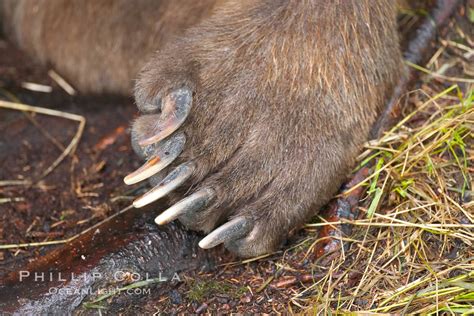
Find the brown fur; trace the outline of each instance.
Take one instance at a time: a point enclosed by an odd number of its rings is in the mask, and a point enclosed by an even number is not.
[[[125,14],[117,6],[121,1],[57,1],[44,1],[36,13],[27,5],[16,13],[13,33],[22,47],[52,64],[85,91],[126,91],[127,81],[153,48],[160,49],[142,71],[135,89],[137,105],[147,112],[158,111],[159,99],[174,89],[186,86],[194,91],[192,112],[183,129],[187,136],[186,148],[177,163],[194,160],[198,168],[189,184],[192,192],[208,186],[217,192],[217,197],[211,206],[195,215],[180,218],[189,228],[208,231],[236,216],[245,216],[253,222],[253,230],[247,237],[227,244],[228,248],[244,256],[256,255],[275,249],[290,231],[305,221],[330,199],[340,186],[368,135],[370,128],[390,95],[403,69],[396,30],[395,3],[390,0],[253,0],[201,1],[197,14],[179,1],[158,2],[174,11],[162,11],[160,6]],[[135,137],[141,138],[153,131],[153,116],[143,114],[134,125]],[[118,14],[124,25],[110,24]],[[97,3],[108,3],[111,8],[104,11]],[[71,2],[80,4],[75,11],[70,11]],[[66,40],[59,30],[71,31]],[[157,31],[152,25],[168,25]],[[137,13],[145,14],[144,18],[136,18]],[[58,10],[58,2],[66,6]],[[37,30],[29,34],[28,27]],[[169,39],[175,35],[181,35],[175,40]],[[38,16],[49,16],[44,21]]]
[[[159,1],[141,0],[88,0],[84,1],[78,0],[0,0],[0,7],[3,3],[4,11],[3,17],[5,28],[5,33],[23,49],[44,63],[49,63],[80,90],[85,93],[106,93],[131,94],[134,79],[151,54],[175,37],[181,35],[184,30],[195,24],[210,12],[216,0],[163,0]]]

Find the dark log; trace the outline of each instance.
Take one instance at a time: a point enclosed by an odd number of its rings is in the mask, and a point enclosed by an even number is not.
[[[153,290],[149,293],[154,297],[158,297],[165,292],[171,282],[179,282],[181,272],[191,270],[210,269],[212,265],[211,252],[200,249],[197,244],[200,238],[195,233],[187,231],[177,223],[158,227],[146,214],[144,210],[132,209],[99,226],[69,243],[54,250],[23,268],[7,276],[0,284],[0,311],[8,313],[29,314],[67,314],[83,310],[85,306],[83,303],[92,302],[107,291],[114,291],[134,282],[151,280]],[[145,295],[117,295],[118,300],[113,307],[117,311],[128,307],[133,302],[141,299]]]

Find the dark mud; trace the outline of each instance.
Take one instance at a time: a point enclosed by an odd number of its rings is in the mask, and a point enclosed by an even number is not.
[[[64,92],[48,75],[46,69],[36,64],[17,50],[4,42],[0,42],[0,96],[2,100],[20,102],[85,116],[87,124],[75,154],[67,158],[46,177],[41,176],[67,146],[76,132],[79,123],[68,119],[0,108],[0,244],[18,244],[67,239],[84,231],[97,223],[126,208],[135,196],[145,189],[144,185],[128,188],[123,183],[123,177],[141,164],[131,149],[128,126],[136,111],[131,100],[112,96],[92,97],[73,97]],[[67,244],[58,246],[18,247],[0,251],[0,310],[5,312],[36,313],[52,312],[61,314],[74,311],[93,312],[85,302],[91,302],[105,294],[136,282],[146,282],[148,291],[135,290],[134,295],[113,295],[110,299],[93,304],[95,308],[113,303],[113,309],[107,311],[144,310],[135,306],[143,301],[152,302],[182,281],[180,272],[207,270],[212,264],[208,254],[197,246],[200,237],[176,224],[159,227],[153,224],[153,218],[166,204],[146,209],[126,211],[89,231]],[[51,86],[54,90],[50,93],[33,92],[21,87],[25,81]]]
[[[131,196],[137,193],[137,187],[127,189],[122,180],[126,173],[139,165],[130,145],[128,125],[136,110],[130,100],[113,97],[90,98],[70,97],[47,76],[47,69],[37,65],[17,50],[4,42],[0,43],[0,98],[82,115],[87,119],[86,127],[74,156],[67,158],[45,178],[39,178],[70,142],[78,127],[77,122],[61,118],[32,113],[27,115],[19,111],[0,109],[0,181],[5,182],[32,180],[34,185],[1,184],[0,189],[0,218],[2,222],[0,234],[0,242],[12,244],[62,239],[73,236],[95,223],[129,205]],[[41,254],[42,248],[34,248],[35,252],[31,254],[31,249],[0,250],[0,275],[19,264],[23,264],[26,257]],[[20,87],[25,81],[53,86],[53,93],[32,92]]]

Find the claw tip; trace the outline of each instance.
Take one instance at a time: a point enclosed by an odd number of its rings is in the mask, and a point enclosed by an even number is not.
[[[162,226],[160,225],[164,225],[168,223],[167,222],[161,218],[159,217],[161,216],[157,216],[155,219],[155,222],[156,224]]]
[[[144,206],[146,204],[141,203],[141,199],[139,198],[135,200],[134,199],[133,203],[132,203],[135,208],[140,208]]]
[[[204,249],[212,248],[218,245],[235,239],[239,239],[246,234],[250,230],[249,225],[247,219],[241,217],[237,217],[216,229],[210,233],[204,238],[199,242],[199,246]]]
[[[207,241],[205,237],[204,239],[201,240],[198,244],[200,248],[204,249],[208,249],[213,248],[213,246],[208,239]]]
[[[130,178],[130,175],[127,175],[123,180],[125,184],[129,185],[133,184],[133,183]]]

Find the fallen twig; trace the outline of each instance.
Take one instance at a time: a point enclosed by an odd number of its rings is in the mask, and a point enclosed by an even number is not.
[[[50,241],[30,243],[0,245],[0,250],[9,249],[29,247],[37,247],[44,246],[61,244],[68,243],[89,232],[120,215],[134,208],[133,205],[131,205],[110,216],[96,224],[73,236],[69,238],[61,240]]]
[[[28,105],[19,103],[3,101],[0,100],[0,108],[5,108],[14,110],[25,111],[33,112],[51,116],[59,117],[79,122],[79,125],[77,131],[69,144],[55,161],[34,181],[30,182],[37,182],[49,174],[69,155],[73,155],[76,149],[80,139],[83,133],[86,122],[85,117],[79,115],[55,110],[51,109],[33,106]]]

